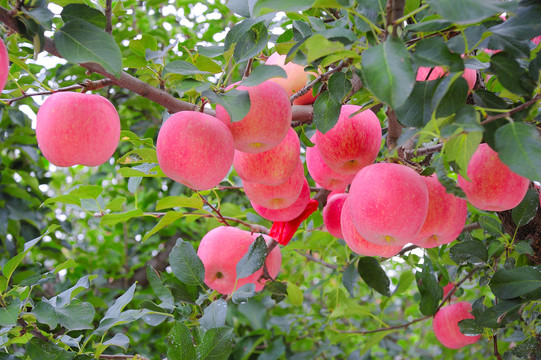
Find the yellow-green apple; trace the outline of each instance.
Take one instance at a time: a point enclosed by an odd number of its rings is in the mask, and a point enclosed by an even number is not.
[[[3,40],[0,37],[0,92],[4,89],[5,85],[6,84],[9,72],[9,56]]]
[[[421,229],[427,215],[428,205],[428,190],[421,176],[412,169],[402,165],[391,163],[377,163],[364,168],[357,174],[350,187],[349,197],[342,211],[349,211],[356,229],[363,238],[378,245],[385,245],[400,246],[412,241]]]
[[[219,184],[227,174],[231,167],[234,155],[233,138],[228,127],[215,117],[197,111],[183,111],[171,115],[162,126],[159,132],[156,146],[158,162],[163,172],[171,179],[195,190],[206,190],[214,187]]]
[[[353,223],[351,214],[343,208],[341,215],[341,228],[344,240],[349,248],[356,253],[363,256],[380,256],[388,258],[398,254],[401,250],[403,246],[380,245],[367,241],[358,233]],[[345,204],[348,204],[347,198]]]
[[[310,75],[317,76],[314,72],[305,72],[303,66],[292,62],[285,63],[286,55],[281,55],[277,53],[273,53],[266,61],[266,65],[276,65],[282,67],[286,73],[287,78],[273,78],[272,81],[280,85],[286,92],[290,96],[297,92],[305,86],[310,78]],[[305,105],[314,103],[315,98],[312,94],[312,89],[305,94],[295,99],[293,103],[295,105]]]
[[[343,105],[337,122],[334,127],[324,134],[317,130],[316,135],[315,142],[324,161],[331,169],[338,173],[346,175],[354,174],[364,167],[373,163],[377,157],[381,144],[382,135],[380,123],[376,115],[370,110],[363,111],[353,116],[350,116],[362,108],[356,105]]]
[[[441,344],[450,349],[458,349],[471,344],[475,343],[480,339],[481,335],[472,336],[468,336],[461,333],[458,324],[461,321],[467,319],[474,319],[474,317],[471,313],[472,309],[472,305],[468,302],[462,301],[450,305],[444,306],[438,310],[433,319],[433,326],[434,334]]]
[[[339,191],[343,191],[351,182],[355,176],[355,174],[344,174],[333,171],[324,161],[316,144],[312,147],[306,147],[306,163],[308,171],[314,180],[319,186],[332,191],[338,190]],[[315,144],[316,133],[309,139]]]
[[[435,80],[443,76],[447,75],[447,73],[441,66],[437,66],[433,68],[427,67],[419,67],[417,72],[416,81],[428,81]],[[468,88],[471,90],[473,89],[476,83],[477,79],[477,72],[473,69],[465,68],[462,76],[464,77],[468,84]]]
[[[299,157],[297,159],[297,165],[294,171],[286,181],[278,185],[273,186],[243,181],[244,191],[251,202],[269,209],[282,209],[291,206],[298,198],[305,181],[303,164]]]
[[[470,181],[466,180],[462,176],[458,175],[458,183],[465,193],[468,201],[478,209],[490,211],[503,211],[511,209],[517,206],[523,199],[528,189],[529,180],[511,171],[508,166],[501,162],[496,152],[490,148],[489,144],[481,143],[468,162],[467,175]]]
[[[438,181],[437,177],[434,173],[431,177],[422,177],[427,187],[429,198],[428,213],[422,228],[418,235],[410,242],[424,248],[431,248],[452,242],[456,239],[461,232],[465,224],[467,216],[467,203],[466,201],[446,192],[445,187]]]
[[[244,181],[261,184],[275,186],[283,183],[292,175],[298,164],[300,153],[300,143],[299,138],[293,128],[289,128],[288,133],[284,139],[275,147],[267,151],[259,153],[245,153],[237,150],[234,157],[233,166],[240,178]]]
[[[294,219],[298,217],[305,209],[310,199],[310,191],[308,183],[305,179],[301,192],[299,196],[293,204],[287,207],[280,209],[271,209],[263,207],[253,202],[250,203],[254,209],[259,215],[268,220],[273,221],[289,221]]]
[[[61,167],[67,167],[75,165],[96,166],[103,164],[110,159],[117,147],[120,139],[120,122],[118,114],[111,102],[102,96],[75,92],[57,92],[48,97],[38,110],[36,126],[36,134],[38,146],[46,159],[54,165]]]
[[[250,276],[240,279],[236,282],[237,275],[236,268],[237,264],[246,253],[249,247],[260,234],[251,233],[234,227],[226,226],[220,226],[207,233],[202,239],[198,249],[197,254],[203,263],[205,270],[205,277],[204,282],[210,288],[222,294],[230,294],[235,290],[246,284],[251,283],[255,284],[255,290],[260,292],[263,288],[266,280],[260,279],[263,269],[258,270]],[[268,256],[266,260],[267,271],[272,278],[276,277],[279,271],[281,264],[281,255],[279,247],[275,247]],[[264,236],[267,242],[271,241],[270,237]]]
[[[323,209],[322,214],[323,220],[326,228],[329,233],[333,236],[337,238],[343,238],[343,234],[341,228],[341,214],[344,203],[346,201],[348,194],[346,193],[342,193],[341,194],[337,194],[328,197],[327,203]]]
[[[235,147],[237,150],[249,153],[255,153],[267,151],[279,144],[286,136],[290,127],[292,117],[291,106],[289,98],[283,89],[277,84],[269,80],[253,87],[239,86],[235,89],[248,91],[251,104],[248,114],[242,119],[236,122],[231,122],[230,116],[222,106],[216,105],[216,117],[228,125],[233,135]]]

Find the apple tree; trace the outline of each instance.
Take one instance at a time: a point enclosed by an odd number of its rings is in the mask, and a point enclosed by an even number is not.
[[[541,4],[538,0],[181,0],[0,0],[0,240],[0,359],[170,359],[365,359],[378,358],[538,359],[541,352],[541,218],[539,186],[541,179]]]

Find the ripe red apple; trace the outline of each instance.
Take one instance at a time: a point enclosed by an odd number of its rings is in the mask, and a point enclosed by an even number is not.
[[[6,84],[9,72],[9,56],[3,40],[0,37],[0,92],[4,89],[5,85]]]
[[[461,232],[465,224],[467,216],[467,203],[466,201],[446,192],[445,188],[438,180],[435,174],[429,177],[422,177],[428,189],[429,201],[427,216],[421,230],[415,238],[410,242],[424,248],[431,248],[452,242],[456,239]]]
[[[304,168],[301,160],[297,157],[297,165],[292,175],[284,182],[276,186],[265,185],[257,183],[243,182],[244,191],[251,202],[270,209],[282,209],[288,207],[294,203],[298,198],[305,180],[304,173]]]
[[[417,72],[416,81],[428,81],[435,80],[447,74],[443,68],[439,66],[433,68],[427,67],[419,67]],[[465,68],[462,76],[464,77],[468,84],[468,88],[471,90],[473,89],[476,83],[477,79],[477,72],[473,69]]]
[[[306,163],[308,171],[314,180],[319,186],[332,191],[338,190],[343,192],[343,191],[351,182],[355,176],[355,174],[344,174],[333,171],[324,161],[316,144],[312,147],[306,147]],[[315,144],[316,133],[309,139]]]
[[[497,153],[486,143],[481,143],[471,158],[468,165],[467,174],[471,181],[468,181],[461,176],[458,176],[458,184],[464,191],[469,202],[478,209],[490,211],[502,211],[511,209],[517,206],[523,199],[527,191],[529,183],[528,179],[513,172],[503,163],[500,160]]]
[[[75,165],[98,166],[108,161],[115,151],[120,140],[120,122],[118,114],[111,102],[102,96],[75,92],[59,92],[49,96],[39,109],[37,114],[36,133],[38,146],[45,157],[51,163],[60,167],[67,167]]]
[[[233,166],[240,178],[244,181],[261,184],[275,186],[282,184],[292,175],[298,164],[300,153],[300,143],[299,138],[293,128],[289,128],[287,135],[277,146],[267,151],[259,153],[245,153],[237,150],[234,157]]]
[[[192,111],[183,111],[171,115],[162,126],[159,132],[156,146],[158,162],[164,173],[170,178],[195,190],[206,190],[214,187],[219,184],[227,174],[232,164],[234,155],[233,138],[227,126],[214,117],[200,112]]]
[[[298,217],[305,209],[310,199],[310,191],[308,183],[305,178],[301,192],[299,196],[293,204],[285,208],[279,209],[271,209],[263,207],[253,202],[250,203],[254,209],[259,215],[268,220],[273,221],[289,221],[294,219]]]
[[[251,153],[255,153],[267,151],[276,146],[286,137],[291,124],[292,113],[289,98],[283,89],[277,84],[269,80],[253,87],[237,86],[236,90],[246,90],[248,91],[251,104],[249,112],[241,121],[235,122],[231,122],[230,116],[222,106],[216,105],[216,117],[229,126],[233,136],[235,149],[244,152]]]
[[[351,117],[350,116],[362,108],[356,105],[342,105],[338,121],[333,128],[324,134],[318,131],[316,133],[315,142],[325,163],[333,170],[338,173],[346,175],[354,174],[364,167],[373,163],[377,157],[381,144],[382,134],[379,120],[375,114],[370,110],[363,111]]]
[[[305,86],[310,78],[310,75],[318,76],[312,72],[305,72],[303,66],[292,62],[285,63],[286,55],[281,55],[277,53],[273,53],[267,60],[265,64],[270,65],[277,65],[283,68],[288,78],[274,78],[270,80],[281,86],[286,92],[290,96],[297,92]],[[305,94],[295,99],[293,103],[295,105],[305,105],[314,103],[315,98],[312,94],[312,89]]]
[[[343,207],[345,201],[346,201],[348,194],[344,193],[328,196],[327,203],[323,209],[322,214],[323,220],[326,228],[329,233],[333,236],[339,238],[343,238],[343,235],[341,227],[341,214]]]
[[[349,199],[344,208],[345,211],[349,211],[356,229],[362,237],[374,244],[400,246],[412,241],[421,229],[427,215],[428,205],[428,190],[421,176],[413,170],[405,166],[392,163],[378,163],[366,167],[357,174],[350,187]]]
[[[449,282],[444,288],[443,286],[443,298],[445,298],[448,294],[454,287],[455,285],[453,283]],[[455,295],[450,296],[453,298],[454,296]]]
[[[471,314],[472,306],[469,302],[464,301],[445,306],[443,306],[435,315],[433,321],[433,329],[436,337],[440,342],[444,346],[451,349],[458,349],[470,344],[476,343],[480,339],[481,335],[473,336],[467,336],[461,333],[458,324],[461,320],[468,319],[474,319],[474,316]]]
[[[249,276],[238,280],[235,288],[235,283],[237,275],[236,268],[238,262],[245,254],[248,251],[249,247],[260,234],[254,234],[234,227],[226,226],[222,226],[214,229],[207,233],[201,241],[198,249],[197,254],[202,261],[205,268],[205,284],[210,288],[217,291],[222,294],[230,294],[235,290],[248,283],[254,283],[256,291],[261,291],[266,280],[258,281],[261,276],[263,270],[259,269],[253,274]],[[267,269],[270,276],[274,278],[277,276],[281,265],[281,255],[279,247],[275,247],[268,256],[266,260]],[[264,236],[267,242],[272,238]]]
[[[387,258],[391,257],[401,252],[402,246],[379,245],[365,240],[357,231],[353,223],[351,214],[344,207],[342,212],[341,213],[341,227],[343,238],[350,249],[356,253],[363,256],[379,256]],[[347,206],[348,200],[346,199],[344,206]]]

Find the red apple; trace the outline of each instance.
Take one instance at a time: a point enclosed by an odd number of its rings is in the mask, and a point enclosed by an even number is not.
[[[282,209],[288,207],[294,203],[298,198],[305,180],[304,173],[304,168],[301,160],[297,157],[297,165],[292,175],[284,182],[276,186],[265,185],[257,183],[243,182],[244,191],[251,202],[270,209]]]
[[[9,56],[3,40],[0,37],[0,92],[4,89],[5,85],[6,84],[9,72]]]
[[[263,270],[259,269],[253,274],[249,276],[238,280],[235,288],[235,283],[237,276],[236,268],[237,264],[244,255],[248,251],[249,247],[260,234],[254,234],[234,227],[222,226],[214,229],[207,233],[203,238],[200,243],[197,253],[205,268],[205,284],[210,288],[217,291],[222,294],[230,294],[235,290],[248,283],[254,283],[256,291],[260,291],[263,289],[265,280],[259,281]],[[275,247],[269,255],[266,260],[267,269],[271,277],[275,278],[279,271],[281,264],[281,255],[279,247]],[[270,241],[270,237],[264,235],[266,242]]]
[[[293,128],[289,128],[287,136],[275,147],[267,151],[259,153],[247,153],[235,151],[233,166],[240,178],[244,181],[274,186],[284,183],[293,173],[297,167],[300,154],[300,142],[298,136]]]
[[[477,149],[471,158],[467,170],[467,174],[470,180],[468,181],[459,175],[458,178],[458,184],[464,191],[469,202],[478,209],[490,211],[503,211],[511,209],[517,206],[523,199],[527,191],[530,180],[511,171],[505,164],[501,162],[496,152],[490,148],[489,144],[483,143]]]
[[[317,130],[315,142],[325,163],[333,170],[338,173],[345,175],[349,175],[354,174],[364,167],[373,163],[377,157],[381,144],[382,134],[379,120],[375,114],[370,110],[363,111],[351,117],[350,116],[362,108],[356,105],[342,105],[338,121],[333,128],[324,134]]]
[[[280,209],[271,209],[263,207],[253,202],[250,203],[254,209],[259,215],[268,220],[273,221],[279,221],[284,222],[292,220],[298,217],[305,209],[310,199],[310,191],[307,180],[305,180],[300,194],[294,203],[288,207]]]
[[[273,53],[267,60],[265,64],[270,65],[277,65],[283,68],[288,78],[273,78],[272,81],[280,85],[286,92],[290,96],[297,92],[305,86],[310,78],[310,75],[318,76],[312,72],[305,72],[303,66],[292,62],[285,63],[286,55],[281,55],[277,53]],[[295,99],[293,103],[295,105],[305,105],[314,103],[315,98],[312,94],[312,89],[305,94]]]
[[[461,333],[458,324],[461,320],[470,319],[474,319],[474,317],[471,313],[472,309],[472,305],[468,302],[462,301],[450,305],[444,306],[435,314],[433,321],[433,329],[436,337],[440,342],[444,346],[451,349],[458,349],[470,344],[476,343],[480,339],[481,335],[473,336],[467,336]]]
[[[466,201],[446,192],[445,188],[438,180],[435,174],[430,177],[422,177],[428,189],[429,203],[427,216],[421,230],[415,238],[410,242],[424,248],[431,248],[449,243],[456,239],[461,232],[465,224],[467,216],[467,203]]]
[[[433,68],[427,67],[419,67],[417,72],[416,81],[428,81],[435,80],[447,74],[445,70],[441,66],[437,66]],[[462,76],[464,77],[468,84],[468,87],[471,91],[473,89],[476,83],[477,79],[477,75],[476,70],[467,68],[465,68]]]
[[[118,114],[111,102],[102,96],[75,92],[58,92],[48,97],[40,107],[37,114],[36,133],[38,146],[46,159],[54,165],[61,167],[67,167],[75,165],[98,166],[108,161],[116,150],[120,137],[120,122]]]
[[[221,182],[227,174],[232,164],[234,155],[233,138],[227,126],[214,117],[200,112],[192,111],[183,111],[171,115],[162,126],[159,133],[156,146],[158,162],[164,173],[170,178],[195,190],[205,190],[213,188]]]
[[[357,231],[353,223],[351,214],[343,209],[341,213],[341,229],[343,236],[343,238],[350,249],[356,253],[363,256],[379,256],[387,258],[391,257],[401,252],[402,246],[379,245],[365,240]],[[347,206],[348,201],[347,198],[344,206]]]
[[[328,197],[327,203],[323,209],[322,214],[323,220],[328,232],[333,236],[339,238],[343,238],[341,227],[341,221],[340,221],[342,209],[345,201],[346,201],[348,194],[344,193],[334,195]]]
[[[356,229],[362,237],[374,244],[400,246],[412,241],[421,229],[427,215],[428,205],[428,190],[421,176],[413,170],[405,166],[392,163],[378,163],[366,167],[357,174],[350,187],[349,199],[344,208],[345,211],[349,211]]]
[[[319,186],[332,191],[337,190],[342,192],[351,182],[355,176],[355,174],[344,174],[333,171],[324,161],[316,144],[312,147],[306,147],[306,163],[308,171],[314,180]],[[315,144],[316,133],[309,139]]]
[[[216,117],[229,126],[234,138],[235,149],[244,152],[251,153],[255,153],[267,151],[276,146],[285,138],[291,125],[292,114],[289,98],[283,89],[277,84],[269,80],[253,87],[237,86],[236,90],[247,90],[249,94],[251,104],[249,112],[241,121],[235,122],[231,122],[230,116],[222,106],[216,105]]]

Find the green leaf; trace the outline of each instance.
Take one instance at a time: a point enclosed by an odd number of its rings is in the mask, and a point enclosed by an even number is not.
[[[107,20],[104,14],[100,11],[96,9],[92,8],[87,5],[83,4],[67,4],[63,9],[60,15],[65,23],[69,22],[71,20],[83,20],[88,22],[100,28],[106,28]]]
[[[249,112],[251,103],[248,91],[232,89],[224,93],[216,93],[209,88],[201,93],[201,96],[206,97],[212,102],[223,106],[230,116],[232,122],[237,122],[243,119]]]
[[[70,360],[75,359],[76,353],[72,352],[68,352],[54,344],[53,342],[44,340],[34,337],[27,343],[25,347],[28,357],[32,360]]]
[[[241,36],[236,42],[233,54],[234,59],[237,63],[245,61],[256,56],[262,52],[265,48],[267,44],[268,38],[268,32],[266,27],[264,23],[260,22],[254,25]]]
[[[286,296],[288,295],[287,290],[287,283],[278,281],[268,281],[265,285],[265,286],[264,290],[269,292],[273,295],[270,297],[278,303],[285,299]]]
[[[355,262],[351,262],[342,273],[342,282],[348,291],[351,297],[354,297],[354,292],[355,286],[357,283],[359,279],[359,274],[356,268]]]
[[[162,72],[162,76],[166,77],[171,74],[184,75],[209,74],[209,72],[200,70],[192,64],[181,60],[177,60],[166,64]]]
[[[264,238],[261,235],[256,238],[256,240],[250,245],[248,250],[239,261],[236,266],[237,279],[241,279],[249,276],[261,269],[266,260],[267,252],[267,246]]]
[[[290,12],[295,12],[307,10],[314,4],[315,0],[297,0],[293,1],[289,0],[258,0],[255,4],[253,10],[253,15],[256,16],[269,12],[279,11]]]
[[[422,266],[422,272],[416,272],[416,277],[417,283],[421,297],[421,300],[419,305],[421,313],[425,315],[433,315],[437,310],[439,303],[443,297],[443,290],[437,280],[436,273],[434,272],[431,260],[426,256],[424,256],[424,262]]]
[[[102,29],[90,23],[83,20],[71,20],[64,25],[55,35],[54,42],[59,53],[70,62],[78,64],[88,62],[94,62],[99,64],[105,68],[105,70],[119,78],[122,72],[122,58],[120,50],[113,37]]]
[[[222,299],[217,299],[204,309],[204,314],[199,320],[200,325],[207,330],[211,329],[225,326],[225,322],[227,313],[227,302]]]
[[[393,291],[393,295],[398,295],[406,291],[411,285],[414,281],[415,279],[415,275],[411,272],[402,272],[399,277],[398,284],[394,292]]]
[[[443,66],[449,67],[450,71],[455,72],[463,71],[464,67],[463,62],[459,54],[451,53],[444,41],[441,37],[434,37],[425,39],[418,42],[415,48],[414,60],[420,66],[428,67]]]
[[[278,77],[287,78],[287,74],[280,66],[274,65],[261,65],[256,67],[248,77],[241,81],[239,85],[245,86],[249,86],[249,87],[258,85],[262,83],[267,80]]]
[[[132,144],[136,146],[141,146],[141,145],[153,147],[153,139],[150,138],[140,139],[138,135],[130,131],[125,130],[121,130],[120,139],[120,141],[130,142]]]
[[[530,6],[519,6],[517,11],[513,12],[515,16],[511,16],[508,20],[498,25],[491,27],[490,31],[498,35],[512,39],[516,42],[518,40],[528,40],[536,36],[541,35],[541,23],[538,21],[541,17],[541,7],[539,4],[532,1]]]
[[[395,109],[396,114],[400,123],[406,126],[421,128],[428,124],[432,117],[433,108],[432,107],[432,98],[438,82],[436,81],[417,81],[410,95],[403,105]]]
[[[532,189],[529,189],[526,194],[524,198],[519,205],[512,210],[512,218],[514,223],[519,227],[528,224],[535,216],[540,203],[539,197],[539,193]]]
[[[492,278],[489,284],[490,287],[495,296],[501,299],[511,299],[526,295],[540,289],[541,287],[541,270],[537,267],[526,266],[522,267],[518,267],[510,270],[501,269],[496,272]]]
[[[31,313],[35,316],[39,323],[47,324],[52,331],[58,324],[58,318],[54,307],[50,304],[43,301],[39,301],[34,307]]]
[[[134,320],[126,320],[130,317],[123,317],[122,311],[125,307],[133,298],[136,287],[135,282],[127,291],[118,298],[117,298],[112,306],[110,306],[104,316],[100,322],[100,326],[92,333],[98,335],[102,334],[118,323],[128,322]]]
[[[145,234],[142,240],[145,241],[160,230],[166,226],[172,223],[182,217],[183,217],[183,214],[179,212],[175,211],[168,211],[152,229]]]
[[[344,97],[348,94],[352,87],[351,83],[344,73],[340,72],[335,72],[337,73],[332,74],[328,81],[328,85],[330,96],[338,103],[342,103]]]
[[[133,53],[145,59],[146,51],[147,49],[153,51],[158,50],[158,45],[157,41],[155,37],[149,34],[143,34],[141,39],[135,40],[131,40],[129,44],[129,48],[131,49]]]
[[[56,312],[58,323],[69,331],[78,330],[93,329],[94,327],[92,323],[95,315],[94,307],[89,303],[76,300],[64,307],[57,307]]]
[[[541,181],[541,138],[535,127],[535,126],[523,123],[511,122],[497,129],[495,136],[495,144],[499,159],[509,167],[514,172],[535,181]]]
[[[197,255],[193,247],[190,242],[186,242],[179,238],[176,244],[173,248],[169,256],[169,260],[173,274],[182,282],[189,285],[198,286],[198,285],[202,286],[204,282],[205,270],[203,263]]]
[[[510,300],[502,300],[500,299],[496,305],[492,307],[486,309],[480,314],[476,316],[477,323],[481,326],[495,329],[499,328],[504,327],[511,322],[515,321],[519,318],[518,311],[522,305],[522,301],[518,299]]]
[[[125,222],[130,219],[137,217],[140,217],[144,215],[143,211],[139,209],[135,209],[133,210],[121,213],[109,213],[102,216],[100,223],[101,226],[113,226],[121,222]]]
[[[443,30],[448,28],[452,26],[452,22],[442,19],[436,19],[434,20],[430,20],[413,24],[409,24],[406,26],[405,31],[412,32],[434,32]]]
[[[483,333],[483,327],[478,325],[476,320],[474,319],[465,319],[458,322],[458,325],[461,333],[468,336],[473,336],[478,335]]]
[[[468,241],[464,241],[453,246],[450,250],[449,254],[450,258],[458,264],[461,264],[465,262],[471,263],[486,262],[488,259],[488,251],[486,247],[480,240],[475,239]]]
[[[21,309],[21,299],[15,299],[5,307],[0,307],[0,326],[13,326],[17,324],[17,320],[19,316]]]
[[[438,84],[434,92],[431,106],[436,112],[436,118],[446,117],[456,113],[463,105],[468,93],[468,88],[467,81],[457,73],[454,73],[444,77]]]
[[[170,290],[164,286],[162,280],[155,269],[150,265],[148,265],[146,270],[147,278],[152,289],[156,295],[162,302],[161,307],[166,309],[173,310],[175,301],[172,295]]]
[[[197,56],[194,61],[194,64],[199,70],[209,72],[207,73],[215,74],[219,73],[223,71],[220,65],[219,65],[210,58],[206,56],[199,54],[197,54]]]
[[[293,306],[301,306],[303,302],[303,294],[300,288],[296,285],[294,283],[288,282],[287,289],[287,296],[289,300]]]
[[[526,254],[533,255],[535,254],[534,251],[529,243],[525,241],[520,241],[515,244],[515,250],[520,254]]]
[[[103,188],[101,186],[91,185],[79,185],[70,189],[67,194],[47,199],[42,205],[42,206],[46,205],[50,203],[59,202],[81,206],[81,199],[97,199],[99,195],[103,192]]]
[[[341,103],[334,100],[329,91],[325,91],[317,97],[313,106],[313,121],[316,129],[323,133],[325,133],[332,129],[337,122],[339,117],[342,105]]]
[[[117,160],[117,164],[130,165],[145,163],[154,163],[158,162],[156,152],[156,150],[151,148],[145,148],[141,149],[137,149],[130,151]]]
[[[378,345],[385,336],[392,332],[390,331],[383,331],[377,333],[371,334],[367,337],[362,348],[361,349],[359,354],[360,356],[364,355],[367,351],[371,350],[373,347]]]
[[[330,41],[324,36],[320,34],[316,34],[309,37],[302,45],[305,49],[308,63],[311,63],[320,58],[345,50],[345,48],[343,44],[337,41]]]
[[[236,290],[232,297],[232,299],[233,303],[238,304],[242,304],[246,302],[249,298],[253,297],[256,293],[255,288],[255,284],[251,283],[247,283],[240,288]]]
[[[433,10],[444,18],[457,24],[472,24],[478,22],[506,10],[500,7],[497,0],[427,0],[427,2]]]
[[[369,286],[381,294],[385,296],[390,296],[390,281],[385,272],[382,268],[379,262],[376,258],[372,257],[360,257],[358,264],[358,271],[360,276],[366,283]]]
[[[467,175],[466,173],[470,159],[480,144],[482,139],[482,132],[476,131],[474,132],[462,133],[449,139],[445,145],[444,151],[448,161],[454,161],[459,167],[458,171],[462,176]]]
[[[497,76],[501,84],[508,90],[519,95],[528,95],[535,87],[535,82],[531,78],[531,84],[524,80],[528,78],[526,69],[522,68],[516,60],[512,57],[503,52],[492,56],[490,60],[490,68]]]
[[[503,235],[502,234],[502,226],[501,222],[497,219],[489,216],[481,216],[478,220],[482,228],[490,234],[497,236]]]
[[[458,197],[465,198],[465,195],[462,189],[458,187],[455,180],[449,177],[449,172],[451,171],[449,165],[445,161],[444,157],[440,155],[434,157],[432,164],[435,167],[438,180],[445,188],[447,192],[452,194]]]
[[[393,108],[397,108],[404,104],[406,100],[412,91],[415,84],[415,76],[409,54],[403,41],[396,37],[391,36],[383,43],[368,49],[363,53],[362,62],[362,71],[364,83],[373,93],[378,98],[389,105]]]
[[[192,337],[189,330],[183,323],[176,321],[173,325],[167,336],[167,360],[190,360],[197,359],[196,352]]]
[[[160,211],[164,209],[179,207],[182,208],[188,208],[203,209],[203,202],[200,197],[194,198],[195,197],[173,196],[169,196],[162,199],[160,199],[156,205],[156,211]]]
[[[85,275],[79,279],[75,285],[68,289],[62,292],[56,296],[47,301],[56,308],[65,306],[69,304],[74,297],[78,295],[82,290],[90,288],[90,282],[98,276],[96,275]]]
[[[117,333],[109,340],[104,342],[103,345],[108,347],[109,346],[115,346],[120,347],[126,351],[127,350],[129,346],[130,340],[127,336],[121,333]]]
[[[197,360],[227,360],[232,349],[233,329],[228,327],[219,327],[217,328],[213,328],[205,332],[202,342],[197,348]]]

